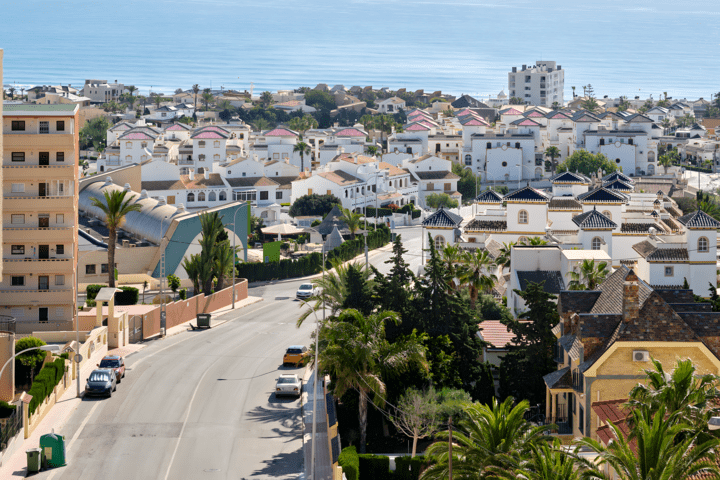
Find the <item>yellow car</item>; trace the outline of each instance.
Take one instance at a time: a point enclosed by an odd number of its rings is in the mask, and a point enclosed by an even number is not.
[[[290,364],[294,365],[296,367],[301,366],[304,362],[308,354],[307,347],[300,345],[291,345],[287,350],[283,358],[283,366]]]

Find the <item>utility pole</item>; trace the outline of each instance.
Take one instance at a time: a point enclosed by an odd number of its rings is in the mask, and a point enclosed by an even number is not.
[[[448,468],[449,480],[452,480],[452,441],[453,443],[452,436],[452,417],[449,417],[449,436],[448,447],[449,451],[448,464]]]

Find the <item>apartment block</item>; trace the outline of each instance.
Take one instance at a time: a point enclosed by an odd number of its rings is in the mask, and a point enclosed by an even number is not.
[[[86,80],[82,92],[82,96],[89,98],[92,103],[107,103],[111,101],[118,101],[121,94],[124,94],[125,87],[123,84],[117,83],[117,79],[114,83],[110,83],[106,80],[100,80],[92,79]]]
[[[0,196],[0,244],[2,244],[3,238],[3,228],[5,223],[2,214],[3,211],[2,196]],[[3,49],[0,49],[0,88],[3,84],[3,59],[4,53]],[[0,128],[0,156],[3,152],[3,132]],[[2,98],[0,98],[0,118],[4,117],[3,116],[3,105]],[[0,261],[0,281],[2,281],[3,267],[2,263]],[[3,179],[2,173],[3,175],[2,169],[0,169],[0,185]],[[0,97],[4,97],[1,93]]]
[[[555,61],[537,61],[535,66],[522,65],[521,71],[516,67],[512,67],[512,71],[508,73],[508,88],[510,97],[516,97],[531,105],[537,105],[550,107],[556,102],[562,107],[564,103],[564,72],[561,65],[556,65]]]
[[[71,329],[76,295],[74,285],[78,237],[77,218],[78,208],[79,150],[78,105],[16,105],[5,105],[2,118],[3,143],[3,207],[2,212],[3,234],[3,276],[0,285],[0,313],[13,316],[17,322],[17,333],[29,333],[33,331]]]

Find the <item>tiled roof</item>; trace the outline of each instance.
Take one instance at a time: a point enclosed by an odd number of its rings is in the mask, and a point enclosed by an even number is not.
[[[414,171],[415,175],[421,180],[439,180],[443,179],[452,180],[459,179],[459,176],[449,171]]]
[[[549,293],[556,294],[565,289],[561,271],[545,271],[541,270],[531,271],[523,271],[517,270],[516,272],[520,285],[520,289],[524,291],[530,283],[542,283],[544,291]]]
[[[539,126],[541,125],[537,122],[531,119],[527,118],[523,118],[515,121],[511,123],[512,125],[525,126]]]
[[[514,201],[537,202],[547,202],[549,199],[547,194],[527,185],[526,187],[520,189],[509,193],[503,197],[505,201]]]
[[[498,112],[500,115],[521,115],[524,113],[513,107],[512,107],[505,109]]]
[[[463,220],[461,216],[451,212],[443,207],[440,207],[438,210],[426,218],[421,224],[425,227],[458,227]]]
[[[487,122],[483,120],[476,118],[472,116],[467,116],[459,121],[464,126],[488,126]]]
[[[222,176],[219,174],[211,173],[210,178],[206,179],[203,175],[195,175],[194,180],[190,180],[188,175],[181,175],[181,179],[185,185],[186,188],[190,189],[195,188],[199,188],[215,186],[225,186]]]
[[[406,175],[410,173],[406,170],[393,165],[386,162],[379,162],[378,167],[383,170],[387,170],[390,177],[391,176]]]
[[[605,281],[599,287],[601,294],[591,309],[590,313],[603,314],[622,314],[622,303],[624,284],[626,278],[631,270],[622,264],[620,267],[607,277]],[[651,286],[639,279],[639,302],[641,307],[652,292]]]
[[[225,139],[229,137],[228,134],[215,131],[207,131],[203,131],[197,132],[191,135],[191,138],[196,139]]]
[[[492,348],[501,349],[511,344],[515,334],[509,330],[507,326],[503,324],[498,320],[486,320],[479,324],[479,333],[484,341],[489,343]]]
[[[572,218],[572,221],[582,229],[613,229],[617,227],[617,224],[594,208],[593,209]]]
[[[130,130],[118,137],[119,140],[155,140],[156,137],[145,132],[140,132]]]
[[[709,215],[701,210],[696,211],[678,218],[677,220],[687,228],[692,229],[716,229],[720,228],[720,222],[719,222]]]
[[[583,174],[566,171],[555,175],[549,180],[555,184],[559,183],[582,184],[589,184],[590,180]]]
[[[360,182],[359,179],[341,170],[338,170],[330,172],[326,172],[316,173],[320,176],[337,184],[342,186],[354,184]]]
[[[423,124],[419,123],[413,123],[403,129],[406,131],[427,131],[431,129],[427,126]]]
[[[338,206],[334,206],[322,222],[316,228],[321,235],[330,235],[336,227],[342,236],[351,234],[345,222],[344,223],[341,219],[343,215]]]
[[[559,111],[553,111],[546,114],[546,118],[551,119],[571,119],[571,115],[565,112]]]
[[[498,242],[491,239],[490,241],[485,243],[485,248],[493,259],[496,259],[501,256],[500,250],[503,246]]]
[[[635,182],[631,178],[625,175],[621,171],[618,171],[611,173],[602,178],[602,182],[605,183],[617,180],[620,180],[624,182],[629,184],[633,184]]]
[[[287,137],[297,137],[297,133],[285,128],[275,128],[263,134],[264,136]]]
[[[526,112],[524,116],[530,118],[538,118],[546,116],[544,115],[540,112],[536,110],[531,110],[533,111]]]
[[[483,203],[500,204],[503,202],[503,198],[500,194],[493,190],[485,190],[478,195],[475,200],[479,203]]]
[[[624,192],[632,192],[635,188],[630,184],[626,183],[618,179],[614,181],[604,184],[604,188],[614,190],[618,190]]]
[[[190,130],[190,126],[185,124],[175,123],[165,128],[165,131],[185,131]]]
[[[664,230],[660,225],[653,223],[633,223],[627,222],[621,224],[621,233],[634,233],[638,234],[645,233],[649,233],[649,228],[654,228],[663,234]]]
[[[161,181],[141,181],[141,189],[151,191],[174,190],[185,190],[185,185],[179,180],[165,180]]]
[[[582,205],[575,199],[571,197],[554,197],[550,199],[549,208],[551,210],[582,210]]]
[[[570,370],[569,366],[550,373],[544,376],[543,379],[548,388],[554,389],[557,388],[572,388],[572,379]]]
[[[480,220],[474,219],[465,226],[465,231],[483,231],[487,230],[498,231],[507,231],[507,221],[491,220]]]
[[[345,128],[334,133],[335,136],[342,137],[365,137],[365,133],[355,128]]]
[[[606,189],[603,187],[599,187],[595,189],[577,196],[577,199],[584,203],[624,203],[627,201],[627,197],[622,193]]]
[[[235,178],[226,178],[227,182],[233,187],[273,186],[280,185],[275,181],[267,177],[239,177]]]
[[[647,240],[646,240],[632,246],[634,250],[649,262],[682,262],[690,260],[687,248],[659,248]]]

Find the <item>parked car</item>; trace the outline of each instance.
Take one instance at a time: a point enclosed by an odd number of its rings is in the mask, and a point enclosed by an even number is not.
[[[275,396],[287,395],[300,397],[302,388],[302,382],[297,374],[283,374],[277,379]]]
[[[95,369],[90,375],[87,380],[87,383],[85,389],[85,395],[88,396],[94,395],[111,397],[113,391],[115,391],[117,387],[117,377],[114,371],[110,369]]]
[[[110,355],[104,357],[98,365],[99,368],[104,369],[110,369],[114,371],[116,375],[117,384],[121,383],[121,379],[125,377],[125,366],[123,358],[119,356]]]
[[[308,354],[307,347],[300,345],[292,345],[287,349],[285,354],[283,358],[283,366],[288,364],[292,364],[296,367],[302,365],[306,358]]]
[[[305,283],[300,285],[296,293],[296,298],[301,299],[307,299],[318,294],[318,287],[311,283]]]

